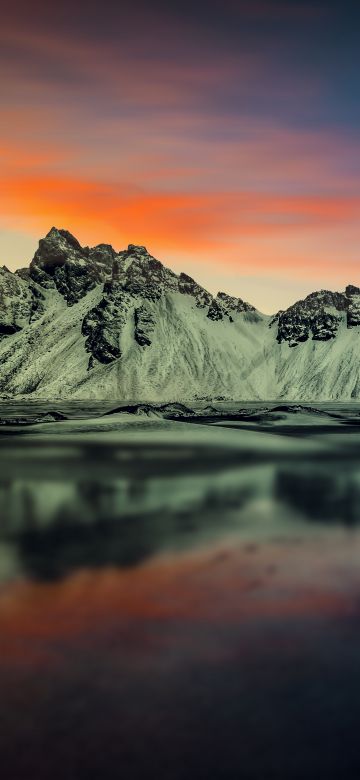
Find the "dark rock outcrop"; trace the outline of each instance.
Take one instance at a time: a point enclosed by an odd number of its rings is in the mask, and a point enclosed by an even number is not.
[[[341,321],[343,313],[347,311],[348,301],[345,294],[323,290],[311,294],[304,299],[297,302],[285,311],[279,312],[274,321],[278,327],[277,340],[280,343],[286,340],[292,347],[311,338],[316,341],[325,341],[335,337]]]
[[[231,296],[223,292],[218,292],[216,298],[217,303],[220,305],[224,313],[229,315],[232,313],[254,312],[256,311],[255,307],[241,299],[236,297]]]
[[[217,300],[213,299],[209,307],[209,309],[207,315],[208,318],[214,321],[218,321],[223,319],[224,313],[221,307],[217,301]]]
[[[347,301],[347,327],[355,327],[360,325],[360,288],[356,287],[352,285],[348,285],[346,288],[345,293]]]
[[[123,330],[130,316],[134,318],[133,332],[135,341],[142,347],[149,346],[155,325],[151,304],[160,299],[166,290],[177,290],[177,276],[149,254],[145,247],[130,244],[128,249],[116,255],[113,263],[111,280],[105,283],[103,297],[98,305],[88,313],[83,322],[82,332],[86,339],[86,347],[93,357],[103,363],[108,363],[120,358],[122,354],[120,343]]]
[[[21,330],[43,313],[44,309],[44,297],[37,284],[31,283],[19,274],[13,273],[5,266],[0,268],[0,339],[6,336],[11,335]]]
[[[85,344],[87,351],[91,353],[91,356],[100,362],[105,364],[110,363],[121,357],[120,340],[121,333],[126,321],[128,306],[128,296],[115,296],[114,291],[108,283],[103,297],[98,305],[91,310],[84,319],[82,325],[82,333],[86,338]],[[89,363],[89,368],[93,367],[93,359]]]
[[[81,247],[80,243],[67,230],[59,230],[53,227],[44,239],[40,240],[38,248],[30,265],[30,277],[43,288],[48,289],[56,288],[70,306],[76,303],[88,292],[110,275],[115,254],[111,246],[102,244],[92,249]]]
[[[176,274],[167,268],[159,261],[152,257],[143,246],[137,246],[130,244],[127,250],[119,253],[113,264],[111,285],[118,285],[119,288],[133,296],[139,296],[150,301],[157,301],[166,290],[177,290],[178,284]]]
[[[208,316],[211,319],[220,319],[226,316],[232,323],[234,319],[235,314],[243,314],[254,322],[259,320],[260,316],[252,305],[239,298],[228,295],[223,292],[218,292],[216,297],[212,302],[209,309]]]
[[[210,305],[213,299],[210,293],[209,293],[192,279],[191,277],[184,273],[180,273],[178,281],[178,289],[181,294],[187,295],[191,295],[195,300],[197,308],[204,308]]]
[[[154,315],[147,304],[143,303],[140,307],[135,308],[134,315],[134,336],[137,343],[141,346],[150,346],[155,325],[155,320]]]

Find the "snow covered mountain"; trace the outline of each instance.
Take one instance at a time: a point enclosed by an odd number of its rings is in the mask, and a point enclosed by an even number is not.
[[[158,401],[204,398],[318,400],[360,398],[360,288],[349,285],[344,292],[315,292],[272,317],[260,313],[250,304],[221,292],[214,297],[184,273],[177,275],[149,254],[145,247],[130,244],[126,250],[117,252],[107,243],[85,249],[69,232],[53,228],[41,241],[30,266],[11,273],[4,265],[0,270],[0,392],[3,397],[30,396],[34,398],[90,398]]]

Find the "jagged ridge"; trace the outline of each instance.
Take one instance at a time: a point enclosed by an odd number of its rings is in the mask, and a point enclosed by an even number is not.
[[[196,397],[312,399],[322,397],[360,397],[359,359],[360,288],[350,285],[342,292],[319,291],[312,294],[271,318],[258,312],[251,304],[222,292],[213,296],[185,273],[177,275],[152,256],[145,247],[130,244],[126,250],[118,252],[106,243],[92,248],[84,247],[67,231],[53,228],[41,241],[30,266],[12,273],[4,266],[0,271],[0,389],[3,394],[48,397],[78,396],[146,400],[170,400]]]

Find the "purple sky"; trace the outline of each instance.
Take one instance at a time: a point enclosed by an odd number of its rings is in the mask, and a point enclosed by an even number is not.
[[[38,240],[53,224],[71,230],[83,243],[112,242],[119,249],[131,242],[145,244],[151,253],[175,269],[188,272],[212,291],[223,289],[249,299],[263,311],[274,311],[318,287],[342,288],[347,283],[359,283],[360,193],[359,10],[354,2],[203,2],[192,3],[64,2],[57,4],[13,2],[3,9],[0,36],[1,121],[0,130],[1,191],[0,262],[14,268],[29,262]]]

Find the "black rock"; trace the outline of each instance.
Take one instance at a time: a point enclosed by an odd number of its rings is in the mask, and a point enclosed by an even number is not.
[[[180,273],[178,284],[178,289],[181,294],[191,295],[195,299],[197,308],[204,308],[211,305],[213,299],[210,293],[209,293],[203,288],[194,281],[191,277],[184,273]]]
[[[341,320],[341,314],[347,310],[347,299],[344,293],[340,293],[322,290],[311,294],[304,299],[297,302],[285,311],[279,313],[274,320],[278,326],[277,342],[286,341],[292,347],[311,338],[318,341],[325,341],[335,337]],[[334,310],[339,313],[335,315]]]
[[[214,321],[222,320],[224,315],[223,314],[222,310],[217,301],[214,299],[211,303],[209,307],[209,309],[207,315],[208,318]]]
[[[217,304],[219,305],[224,314],[230,315],[235,313],[254,312],[255,314],[256,310],[255,307],[241,299],[236,297],[231,296],[223,292],[218,292],[216,299]]]
[[[152,341],[152,336],[155,326],[155,319],[153,313],[144,302],[141,306],[135,308],[134,317],[134,336],[137,343],[141,346],[150,346]]]
[[[53,227],[44,239],[40,240],[38,249],[30,265],[30,278],[46,289],[56,288],[65,299],[69,305],[73,305],[98,284],[102,282],[110,275],[115,253],[111,246],[101,245],[92,249],[82,247],[75,237],[65,230],[59,230]]]

